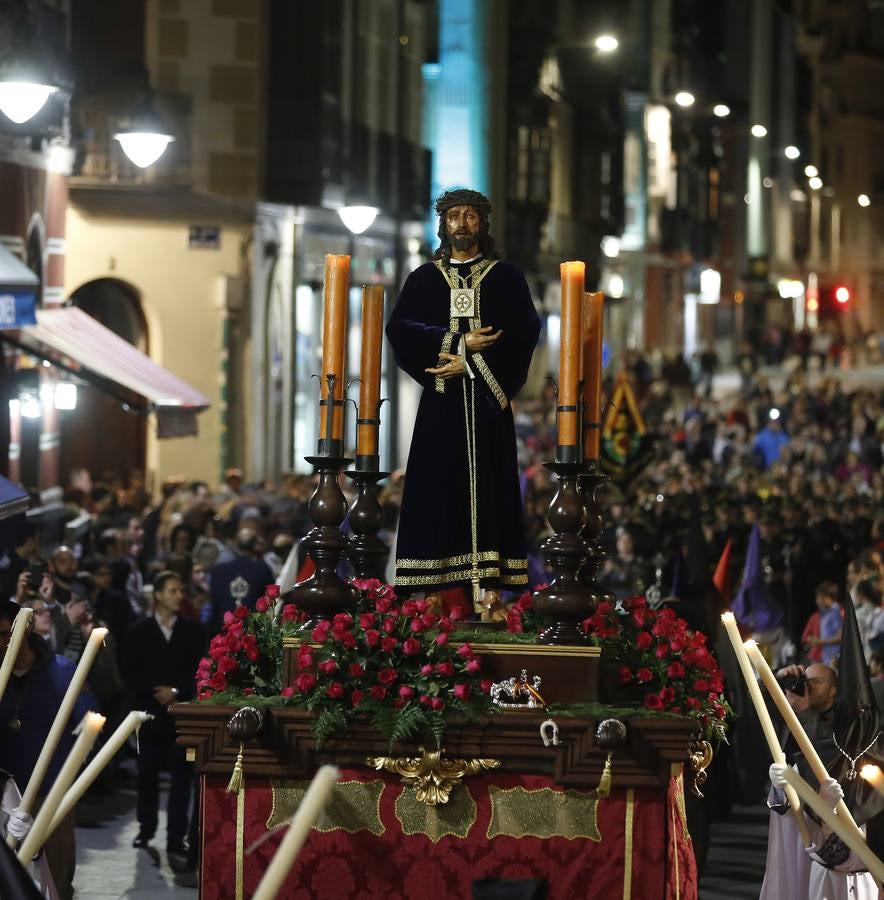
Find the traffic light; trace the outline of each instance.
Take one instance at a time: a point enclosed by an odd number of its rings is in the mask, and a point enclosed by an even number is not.
[[[834,294],[836,302],[841,306],[844,307],[850,302],[850,291],[845,285],[841,285],[835,288]]]

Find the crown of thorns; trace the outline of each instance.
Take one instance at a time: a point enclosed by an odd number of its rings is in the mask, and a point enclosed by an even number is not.
[[[466,205],[473,206],[483,216],[487,218],[491,212],[491,205],[489,200],[480,192],[468,189],[457,189],[443,192],[436,201],[435,208],[437,215],[442,215],[449,209],[456,206]]]

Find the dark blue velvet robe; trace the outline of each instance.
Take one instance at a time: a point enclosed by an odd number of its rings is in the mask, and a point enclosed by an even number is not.
[[[468,318],[457,319],[457,334],[450,330],[450,287],[433,262],[420,267],[407,278],[386,328],[398,365],[423,386],[407,466],[396,550],[396,586],[424,590],[471,582],[472,531],[464,388],[466,383],[468,407],[472,381],[475,386],[476,493],[478,573],[482,587],[511,587],[527,583],[526,548],[511,400],[524,383],[541,327],[526,281],[517,268],[498,260],[480,283],[479,306],[481,325],[504,330],[498,341],[478,354],[466,354],[474,375],[439,381],[423,370],[436,366],[440,351],[460,352],[460,335],[476,326]],[[465,276],[476,263],[457,267]]]

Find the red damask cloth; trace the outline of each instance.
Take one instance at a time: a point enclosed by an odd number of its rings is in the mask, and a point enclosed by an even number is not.
[[[342,781],[385,781],[378,810],[384,833],[313,830],[277,900],[433,900],[471,897],[474,879],[547,879],[549,898],[591,898],[603,900],[697,900],[697,874],[685,819],[681,777],[671,779],[668,790],[618,789],[596,804],[595,822],[600,841],[584,837],[488,836],[492,813],[491,789],[562,790],[547,777],[498,773],[463,780],[476,805],[476,816],[465,838],[447,835],[434,841],[424,834],[404,835],[394,804],[404,789],[395,776],[363,769],[342,771]],[[203,775],[200,900],[246,900],[253,894],[282,836],[276,834],[248,855],[243,851],[265,834],[274,801],[271,780],[246,778],[243,798],[225,792],[226,778]]]

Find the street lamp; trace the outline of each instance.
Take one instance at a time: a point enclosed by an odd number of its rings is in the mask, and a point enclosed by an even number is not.
[[[693,105],[695,101],[694,95],[688,91],[679,91],[674,98],[676,104],[681,107],[687,108]]]
[[[762,138],[766,136],[768,132],[766,127],[760,123],[752,124],[751,133],[754,137],[758,138]]]
[[[819,171],[816,166],[810,164],[805,166],[804,173],[809,178],[817,177],[819,175]]]
[[[33,118],[43,107],[50,96],[58,89],[54,86],[26,81],[9,80],[4,78],[0,83],[0,111],[10,120],[16,124],[23,124]]]
[[[610,34],[602,34],[595,38],[594,45],[597,50],[602,53],[610,53],[616,51],[619,46],[619,40],[614,36]]]
[[[823,185],[822,179],[817,176],[813,176],[809,178],[808,184],[812,190],[820,190]]]
[[[337,210],[339,216],[342,222],[353,235],[359,235],[366,231],[374,222],[379,212],[377,207],[365,205],[349,205],[341,207]]]
[[[789,160],[794,160],[800,157],[800,149],[793,145],[790,145],[784,148],[784,154]]]
[[[870,206],[871,201],[868,195],[864,193],[858,195],[857,200],[858,205],[862,207],[866,207]]]
[[[722,103],[718,103],[713,108],[713,113],[716,117],[723,118],[727,117],[731,113],[730,107]]]
[[[141,168],[147,168],[158,160],[171,142],[175,139],[166,125],[165,121],[155,111],[150,95],[147,94],[130,118],[130,124],[116,132],[113,136],[119,143],[126,157],[135,165]]]

